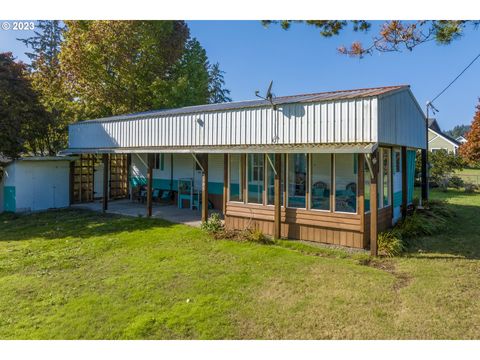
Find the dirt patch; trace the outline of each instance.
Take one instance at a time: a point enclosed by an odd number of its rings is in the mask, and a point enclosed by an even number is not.
[[[406,273],[398,271],[393,261],[384,259],[372,258],[364,259],[358,262],[362,265],[369,266],[380,270],[385,271],[391,274],[395,277],[395,281],[393,285],[393,289],[397,292],[403,288],[408,286],[412,282],[413,278],[412,276]]]

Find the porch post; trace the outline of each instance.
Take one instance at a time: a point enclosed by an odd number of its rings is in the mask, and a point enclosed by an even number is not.
[[[379,170],[379,163],[380,159],[378,157],[380,151],[376,150],[372,154],[373,176],[371,178],[370,193],[370,248],[372,256],[377,256],[378,254],[377,242],[378,238],[378,193],[377,186]]]
[[[274,190],[274,238],[279,240],[281,237],[281,176],[282,172],[281,161],[281,154],[276,152],[275,157],[275,163]]]
[[[361,224],[361,228],[363,232],[365,229],[365,213],[364,200],[365,180],[364,182],[365,155],[362,153],[357,153],[357,162],[358,166],[357,170],[358,174],[357,193],[357,211],[360,216]],[[362,248],[366,246],[365,238],[361,244]]]
[[[152,206],[153,176],[154,154],[149,153],[147,156],[147,209],[147,216],[150,217],[152,216]]]
[[[226,152],[224,155],[224,173],[223,196],[223,213],[224,217],[226,213],[226,208],[228,193],[228,156],[229,156]]]
[[[202,222],[206,222],[208,218],[208,152],[207,154],[203,154],[202,159],[202,164],[203,168],[202,175],[202,201],[201,218]]]
[[[422,148],[421,153],[421,192],[422,204],[425,206],[424,202],[428,201],[428,173],[427,175],[428,170],[427,166],[428,162],[428,157],[427,150]]]
[[[103,212],[106,212],[108,208],[108,202],[109,192],[108,194],[109,188],[108,184],[109,174],[109,154],[104,154],[102,155],[103,167],[103,191],[102,208]]]
[[[402,213],[402,217],[405,218],[407,213],[407,197],[408,193],[407,182],[407,150],[405,146],[402,146],[401,151],[402,173],[402,204],[401,208]]]

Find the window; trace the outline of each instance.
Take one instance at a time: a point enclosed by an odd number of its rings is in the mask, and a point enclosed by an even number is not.
[[[306,154],[288,154],[288,206],[295,208],[306,208],[306,190],[307,168],[307,158]]]
[[[364,160],[364,202],[365,212],[371,211],[370,210],[370,203],[371,195],[370,191],[371,181],[371,174],[366,160]]]
[[[355,213],[357,206],[356,202],[357,186],[357,158],[356,154],[335,154],[335,211],[344,212]]]
[[[230,154],[229,157],[229,201],[243,201],[241,181],[242,177],[242,169],[241,154]]]
[[[311,209],[330,210],[331,177],[331,154],[311,154],[311,186],[310,190],[311,198],[310,207]]]
[[[381,196],[378,197],[383,200],[380,202],[381,206],[379,207],[385,207],[390,205],[390,199],[391,177],[391,149],[381,148],[381,186],[378,187],[381,192]]]
[[[248,190],[248,202],[253,203],[262,204],[264,181],[264,154],[248,154],[247,159],[248,169],[247,174],[248,184],[247,182]]]
[[[154,157],[154,169],[157,169],[163,171],[164,169],[164,153],[160,154],[155,154]]]
[[[395,171],[393,172],[397,173],[401,172],[401,155],[400,151],[396,151],[394,152],[395,160]]]
[[[274,205],[274,182],[275,174],[268,160],[269,157],[274,166],[276,166],[275,161],[275,154],[267,154],[266,165],[265,163],[266,169],[266,177],[267,201],[267,205]],[[283,174],[284,164],[285,160],[283,155],[281,155],[281,164],[282,172],[280,175],[281,179],[280,192],[281,200],[281,204],[283,204],[283,196],[284,178]]]

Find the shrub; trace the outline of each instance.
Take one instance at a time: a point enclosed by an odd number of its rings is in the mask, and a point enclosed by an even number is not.
[[[210,215],[210,216],[207,220],[201,224],[201,228],[206,231],[210,233],[217,233],[224,228],[223,227],[222,221],[219,214],[218,213],[214,213]]]
[[[465,186],[463,179],[458,176],[455,175],[451,177],[450,178],[448,182],[448,187],[458,189]]]
[[[410,215],[396,225],[394,229],[398,235],[404,242],[404,244],[408,244],[408,242],[422,236],[433,235],[441,232],[447,227],[449,219],[455,216],[454,212],[448,208],[447,204],[443,201],[433,200],[426,204],[425,209],[417,209]]]
[[[466,193],[474,193],[477,189],[478,191],[478,185],[471,183],[465,183],[464,185],[464,189]]]
[[[378,235],[378,251],[381,255],[389,257],[397,256],[401,254],[404,250],[404,245],[399,232],[395,230],[383,232]]]
[[[260,229],[256,228],[252,230],[246,230],[244,234],[245,241],[246,240],[252,242],[263,244],[272,244],[273,240],[265,235]]]

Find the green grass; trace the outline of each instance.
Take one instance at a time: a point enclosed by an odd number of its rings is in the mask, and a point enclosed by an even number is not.
[[[476,168],[465,168],[460,171],[457,171],[456,174],[466,182],[472,183],[475,184],[480,185],[480,169]]]
[[[418,239],[407,256],[370,261],[366,254],[309,246],[304,243],[284,240],[271,245],[214,240],[199,229],[152,219],[122,217],[75,210],[55,211],[24,216],[0,215],[0,339],[258,339],[299,338],[303,339],[442,338],[480,338],[480,332],[480,195],[451,192],[433,192],[432,197],[444,197],[457,214],[449,230],[438,236]]]

